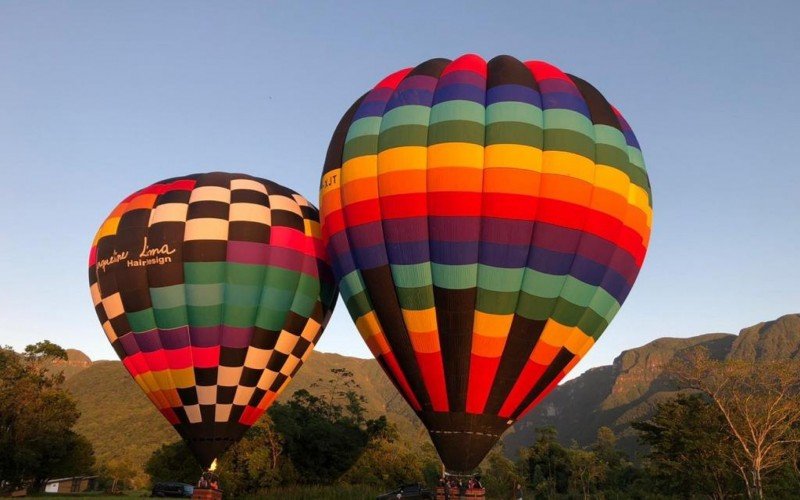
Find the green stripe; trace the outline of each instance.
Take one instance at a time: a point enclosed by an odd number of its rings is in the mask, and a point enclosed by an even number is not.
[[[380,124],[379,128],[381,134],[394,127],[406,125],[419,125],[427,127],[430,122],[431,107],[419,105],[405,105],[393,109],[383,115],[383,119],[378,118]],[[348,140],[351,134],[348,131]]]
[[[507,101],[505,102],[500,102],[489,105],[486,109],[486,121],[487,125],[494,123],[511,122],[517,122],[534,125],[539,128],[542,126],[543,113],[541,109],[533,105],[520,102]]]
[[[226,262],[192,262],[190,263],[184,263],[184,279],[186,284],[217,284],[225,281],[226,273]]]
[[[543,112],[544,117],[543,123],[546,130],[555,129],[567,130],[582,134],[594,143],[595,132],[593,123],[585,115],[571,110],[561,109],[548,109]]]
[[[414,125],[406,125],[392,128],[381,133],[378,139],[377,144],[378,152],[398,147],[409,146],[418,146],[425,147],[428,143],[428,129],[426,126]],[[365,154],[375,154],[375,150],[367,152],[365,149]]]
[[[159,329],[171,329],[181,327],[189,324],[186,307],[182,305],[182,306],[170,308],[154,308],[153,312],[155,320]]]
[[[405,288],[399,287],[395,289],[398,297],[398,301],[403,309],[410,310],[423,310],[431,308],[435,306],[433,290],[432,285]]]
[[[423,263],[402,265],[400,264],[391,264],[390,266],[394,283],[396,287],[405,288],[412,288],[432,285],[433,281],[431,267],[427,261]]]
[[[354,270],[343,277],[339,284],[341,293],[343,300],[347,301],[353,296],[365,290],[365,286],[363,280],[358,270]]]
[[[371,135],[369,136],[358,137],[346,143],[345,144],[342,157],[342,165],[353,158],[375,154],[378,148],[378,135]]]
[[[196,327],[204,327],[220,325],[222,322],[222,307],[218,306],[190,306],[187,306],[189,324]]]
[[[479,311],[491,314],[504,315],[515,313],[519,295],[519,291],[508,292],[492,291],[479,288],[477,292],[476,309]]]
[[[166,309],[186,306],[186,301],[185,290],[183,284],[168,286],[150,288],[150,296],[153,307],[159,309]]]
[[[432,145],[444,143],[459,142],[476,144],[482,146],[484,143],[485,128],[483,124],[464,120],[455,120],[451,121],[445,121],[431,125],[428,131],[427,144]]]
[[[219,306],[224,302],[225,283],[214,283],[212,284],[186,284],[186,302],[188,306],[202,307],[211,306]]]
[[[490,266],[483,264],[479,264],[477,285],[480,289],[501,292],[518,292],[521,284],[525,268],[505,268]]]
[[[485,109],[483,105],[472,101],[462,100],[451,100],[434,105],[431,109],[430,114],[430,125],[442,122],[453,121],[468,121],[480,124],[482,127],[485,122]]]
[[[467,289],[477,287],[477,264],[451,265],[431,263],[433,283],[439,287],[449,289]]]
[[[157,326],[152,307],[141,311],[131,312],[126,312],[126,317],[130,326],[132,331],[136,333],[140,333],[155,329]]]
[[[543,149],[544,139],[542,129],[535,125],[517,122],[500,122],[491,124],[486,127],[485,145],[502,144],[515,144],[534,147],[538,149]]]
[[[354,295],[345,301],[347,308],[350,313],[351,317],[355,320],[373,309],[365,290]]]
[[[365,117],[355,121],[350,124],[345,140],[346,143],[358,137],[364,136],[377,135],[381,127],[382,118],[372,116],[370,117]]]

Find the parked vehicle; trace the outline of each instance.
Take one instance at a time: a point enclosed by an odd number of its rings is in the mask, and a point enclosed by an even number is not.
[[[435,498],[433,493],[422,485],[418,483],[414,484],[406,484],[397,489],[379,496],[378,495],[377,500],[394,500],[399,498],[404,499],[429,499],[431,500]]]
[[[185,483],[177,482],[161,482],[154,485],[151,496],[154,497],[176,497],[191,498],[194,491],[194,486]]]

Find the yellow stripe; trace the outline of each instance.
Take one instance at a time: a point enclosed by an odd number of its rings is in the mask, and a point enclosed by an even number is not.
[[[377,175],[378,157],[377,155],[366,155],[353,158],[344,163],[342,167],[342,178],[341,182],[344,183],[364,178],[374,177]]]
[[[494,144],[486,147],[485,151],[484,168],[515,168],[532,171],[541,172],[542,166],[542,150],[529,146],[510,144]]]
[[[456,166],[482,169],[484,162],[484,146],[468,143],[453,142],[433,145],[429,146],[427,155],[428,163],[428,168],[447,167],[451,167]]]
[[[423,170],[427,168],[428,156],[428,148],[421,146],[403,146],[382,151],[378,155],[378,174],[395,171],[414,170]]]

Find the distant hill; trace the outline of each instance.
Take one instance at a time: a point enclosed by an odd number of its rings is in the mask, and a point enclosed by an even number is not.
[[[567,444],[574,440],[581,445],[588,445],[595,441],[598,427],[609,426],[620,438],[619,445],[633,455],[639,450],[636,437],[629,425],[632,421],[648,417],[657,403],[675,395],[675,388],[664,375],[664,368],[676,355],[685,349],[700,345],[708,349],[712,357],[719,359],[769,360],[792,358],[800,358],[800,314],[795,314],[743,329],[738,335],[717,333],[687,338],[661,338],[640,347],[624,351],[611,365],[591,369],[580,376],[562,384],[551,393],[542,404],[517,423],[504,437],[504,450],[510,456],[516,456],[519,449],[529,445],[534,438],[536,427],[553,426],[558,430],[560,441]]]
[[[611,365],[594,368],[560,386],[541,404],[506,433],[503,440],[506,454],[515,458],[520,448],[531,445],[537,427],[551,425],[557,428],[560,440],[567,445],[573,440],[584,446],[592,443],[600,426],[610,426],[620,437],[620,445],[632,454],[639,449],[629,425],[631,421],[646,417],[657,403],[673,395],[675,389],[664,377],[664,368],[680,351],[698,345],[705,346],[715,358],[756,360],[800,357],[800,313],[743,329],[739,335],[715,333],[686,338],[662,338],[620,354]],[[100,463],[122,457],[138,468],[160,444],[177,440],[177,434],[149,402],[118,361],[90,361],[81,351],[69,350],[69,361],[61,366],[67,379],[66,385],[76,398],[82,413],[76,429],[91,440]],[[420,444],[429,440],[417,417],[397,392],[375,360],[354,358],[331,353],[314,352],[281,397],[285,401],[296,391],[304,388],[313,393],[318,390],[311,386],[316,380],[329,378],[330,368],[344,368],[352,372],[366,399],[369,416],[384,415],[398,426],[402,440]]]

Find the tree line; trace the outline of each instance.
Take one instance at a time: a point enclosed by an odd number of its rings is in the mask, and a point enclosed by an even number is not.
[[[630,456],[618,448],[616,435],[608,427],[599,428],[595,442],[587,446],[561,444],[554,428],[538,428],[534,440],[513,459],[506,457],[498,444],[477,470],[491,498],[509,498],[517,483],[537,498],[791,498],[800,490],[800,361],[714,361],[703,348],[686,352],[668,367],[677,388],[673,396],[657,404],[649,417],[631,424],[642,446],[640,454]],[[299,390],[286,402],[276,403],[219,462],[222,486],[233,495],[253,494],[294,485],[364,485],[378,491],[413,481],[435,485],[442,467],[431,444],[414,445],[400,438],[397,428],[384,417],[369,418],[360,389],[351,372],[338,368],[306,390]],[[132,478],[136,471],[95,462],[90,442],[72,429],[79,416],[75,402],[62,385],[63,375],[47,371],[48,361],[67,358],[63,349],[47,341],[28,346],[23,353],[0,348],[0,487],[7,492],[23,485],[37,491],[48,478],[99,474],[103,487],[111,488],[114,480]],[[195,483],[201,470],[182,441],[160,446],[144,466],[152,482],[168,480]]]

